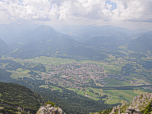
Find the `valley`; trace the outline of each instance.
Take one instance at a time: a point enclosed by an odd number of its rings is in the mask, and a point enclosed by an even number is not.
[[[109,58],[105,60],[99,61],[93,61],[85,60],[79,61],[72,59],[66,59],[50,57],[42,56],[34,58],[26,59],[16,59],[12,57],[5,58],[4,55],[1,60],[8,60],[13,61],[17,64],[19,64],[23,67],[18,67],[14,70],[10,70],[10,67],[8,63],[1,63],[0,67],[11,73],[12,73],[10,77],[14,79],[20,79],[29,78],[34,82],[35,80],[44,81],[44,85],[39,85],[39,88],[49,89],[50,91],[54,91],[63,92],[62,89],[63,88],[67,89],[85,97],[92,99],[96,101],[100,101],[102,97],[105,104],[114,104],[126,102],[130,102],[134,96],[147,91],[151,91],[151,83],[146,77],[142,75],[142,73],[147,74],[150,78],[149,70],[143,67],[144,66],[132,60],[135,58],[130,58],[132,54],[137,54],[135,53],[128,53],[126,57],[121,57],[117,58],[113,55],[109,54]],[[151,60],[151,56],[146,57],[144,54],[144,58],[140,58],[140,60]],[[142,85],[147,85],[148,89],[142,88]],[[127,91],[125,87],[130,87]],[[139,78],[140,75],[140,80]],[[112,88],[117,88],[115,89]]]
[[[13,42],[8,42],[8,46],[5,42],[1,41],[4,46],[4,50],[1,54],[0,63],[0,78],[1,82],[11,82],[23,85],[38,93],[44,97],[46,101],[53,101],[60,107],[68,114],[88,114],[91,112],[96,112],[100,110],[110,109],[112,107],[119,105],[123,103],[131,103],[133,97],[137,96],[139,94],[143,94],[146,92],[152,92],[152,64],[151,39],[152,34],[149,32],[144,33],[139,37],[134,40],[133,35],[121,32],[116,30],[108,35],[102,36],[99,31],[98,35],[93,34],[95,33],[90,33],[90,36],[86,37],[83,39],[76,40],[70,36],[63,34],[57,32],[50,27],[46,26],[40,26],[33,30],[26,31],[25,33],[16,33],[20,35],[13,36]],[[150,45],[146,47],[140,45],[145,41],[145,45]],[[104,27],[108,31],[109,27]]]

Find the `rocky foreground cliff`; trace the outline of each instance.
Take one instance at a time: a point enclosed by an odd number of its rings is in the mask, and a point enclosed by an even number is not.
[[[37,112],[36,114],[65,114],[62,110],[61,108],[55,106],[55,104],[52,105],[52,103],[48,103],[46,104],[44,105],[46,106],[41,106]]]
[[[148,92],[145,94],[141,94],[133,98],[133,100],[131,104],[130,105],[128,104],[129,105],[125,104],[119,105],[115,107],[111,108],[113,109],[101,111],[94,114],[152,114],[152,93],[148,93]]]

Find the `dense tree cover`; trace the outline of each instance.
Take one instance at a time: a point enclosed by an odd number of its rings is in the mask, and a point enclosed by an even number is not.
[[[130,64],[125,64],[125,66],[123,66],[121,70],[121,74],[128,76],[129,76],[130,73],[133,73],[136,69],[135,70],[134,65]]]
[[[1,104],[0,103],[0,107],[4,107],[0,109],[0,113],[6,114],[4,113],[16,114],[16,112],[20,111],[19,110],[9,105],[10,106],[8,106]]]
[[[7,70],[1,69],[0,70],[0,81],[5,82],[13,81],[12,80],[12,78],[10,78],[11,73],[6,71]]]
[[[62,92],[60,92],[56,90],[51,91],[50,89],[43,88],[39,88],[40,85],[44,85],[45,83],[45,81],[34,81],[27,78],[22,79],[24,80],[19,80],[15,82],[25,85],[26,86],[27,86],[33,90],[37,92],[43,96],[47,101],[53,101],[57,106],[62,108],[64,112],[66,112],[68,114],[88,114],[90,112],[96,112],[97,110],[101,110],[110,108],[116,105],[111,105],[104,104],[104,101],[102,101],[102,97],[100,101],[96,101],[83,96],[79,95],[73,91],[69,90],[66,89],[60,86],[59,86],[62,90]],[[115,104],[117,105],[119,104]]]
[[[129,56],[131,58],[135,58],[137,60],[142,58],[143,57],[148,57],[144,54],[136,53],[130,53]]]
[[[45,66],[39,63],[39,64],[32,68],[31,70],[35,70],[43,72],[46,72],[46,70]]]
[[[27,74],[30,74],[34,77],[39,74],[33,71],[32,71]]]
[[[32,91],[28,88],[27,88],[24,86],[12,83],[6,83],[0,82],[0,101],[1,105],[5,108],[1,110],[0,111],[1,112],[5,111],[8,112],[8,110],[11,110],[12,113],[17,111],[17,107],[21,107],[23,110],[23,107],[25,111],[29,111],[35,113],[36,113],[36,112],[42,104],[43,104],[44,100],[38,93]]]
[[[0,63],[5,63],[6,64],[4,69],[9,70],[15,70],[19,68],[23,68],[23,66],[19,63],[15,62],[11,60],[0,59]]]
[[[143,67],[149,70],[150,69],[152,69],[152,61],[147,61],[143,60],[138,63],[144,66]]]

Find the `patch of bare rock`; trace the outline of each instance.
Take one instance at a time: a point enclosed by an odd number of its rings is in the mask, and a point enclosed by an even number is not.
[[[45,106],[41,106],[37,112],[36,114],[65,114],[62,110],[61,108],[53,106],[50,105],[52,104],[48,104]]]
[[[151,108],[152,104],[152,93],[148,93],[148,92],[145,94],[141,94],[133,98],[133,102],[129,105],[127,106],[124,104],[120,105],[122,106],[118,105],[117,107],[113,107],[112,112],[111,110],[110,114],[142,114],[142,112],[146,109],[149,104]],[[152,112],[150,112],[151,114],[152,114]]]

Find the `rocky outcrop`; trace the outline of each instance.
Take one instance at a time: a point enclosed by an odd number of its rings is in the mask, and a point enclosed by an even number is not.
[[[47,106],[44,106],[40,107],[36,114],[65,114],[62,110],[61,108],[57,107],[51,106],[51,104],[47,104]]]
[[[124,104],[120,105],[122,106],[113,107],[112,112],[111,110],[110,114],[142,114],[143,111],[144,113],[144,111],[147,107],[148,106],[152,107],[152,93],[148,93],[148,92],[145,94],[141,94],[133,98],[133,102],[128,106],[127,106]]]
[[[139,110],[131,107],[127,108],[128,109],[124,112],[126,113],[120,113],[123,114],[142,114]]]
[[[121,109],[125,104],[120,105],[122,106],[119,105],[116,107],[117,106],[113,107],[113,108],[110,114],[116,114],[114,113],[118,112],[118,114],[121,114]]]
[[[138,107],[141,111],[142,110],[152,101],[152,93],[148,93],[148,92],[145,94],[141,94],[133,98],[133,102],[132,102],[131,106],[137,109]]]

